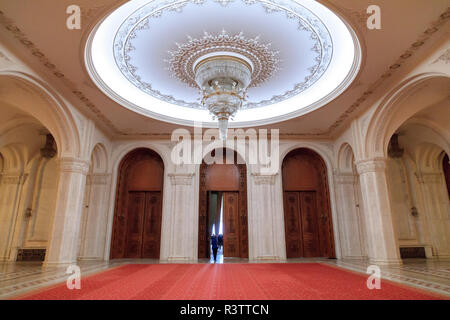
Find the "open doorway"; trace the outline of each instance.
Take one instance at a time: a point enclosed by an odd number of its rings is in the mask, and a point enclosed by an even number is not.
[[[211,240],[212,235],[218,236],[221,235],[223,240],[222,245],[219,244],[218,252],[216,262],[222,262],[228,258],[248,258],[248,233],[247,210],[246,177],[246,168],[245,164],[239,164],[235,163],[213,164],[208,165],[203,163],[200,168],[199,244],[198,251],[198,256],[200,259],[205,258],[211,260],[212,253]]]
[[[224,252],[223,251],[223,200],[224,192],[218,191],[207,191],[208,209],[208,229],[210,232],[211,237],[216,237],[217,245],[217,250],[215,262],[218,263],[223,263]],[[210,242],[210,262],[213,263],[214,262],[213,253],[213,246]]]

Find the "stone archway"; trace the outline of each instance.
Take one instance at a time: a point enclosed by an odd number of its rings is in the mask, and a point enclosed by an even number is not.
[[[312,150],[304,148],[300,148],[292,151],[284,158],[282,166],[282,173],[284,202],[285,224],[286,252],[288,258],[303,257],[324,257],[335,258],[335,253],[327,173],[326,166],[322,158]]]
[[[209,245],[208,214],[209,210],[208,205],[208,191],[222,192],[224,200],[224,256],[229,251],[229,257],[233,257],[248,258],[248,218],[247,195],[247,169],[245,164],[238,164],[237,159],[237,153],[234,152],[233,162],[231,165],[224,160],[227,152],[223,151],[224,159],[223,164],[206,164],[204,161],[200,166],[199,219],[198,258],[209,258]],[[228,240],[226,227],[233,230],[233,235],[228,234]],[[230,206],[228,211],[226,206]]]
[[[160,156],[151,149],[139,148],[128,153],[123,159],[119,167],[114,220],[110,255],[112,259],[121,258],[149,258],[160,259],[160,253],[163,187],[164,173],[164,165]]]

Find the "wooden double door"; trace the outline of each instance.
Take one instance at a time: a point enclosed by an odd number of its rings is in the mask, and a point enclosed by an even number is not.
[[[286,237],[287,257],[317,257],[321,256],[320,250],[319,227],[319,220],[316,202],[316,191],[303,191],[295,192],[289,191],[284,193],[284,200],[286,228],[285,227]]]
[[[234,162],[228,165],[224,159],[223,164],[210,164],[202,163],[200,167],[199,213],[198,257],[199,258],[210,258],[210,235],[211,231],[209,218],[211,209],[208,195],[212,192],[222,195],[223,207],[223,215],[224,257],[233,257],[248,258],[248,231],[247,198],[247,183],[246,179],[247,173],[245,164],[238,164],[237,159],[237,155],[234,151]],[[224,155],[228,152],[224,150]],[[219,221],[216,217],[215,221]]]
[[[128,218],[125,250],[125,254],[124,258],[159,258],[160,244],[161,216],[161,192],[130,191],[128,197]]]
[[[164,167],[162,159],[152,149],[140,148],[132,151],[125,156],[119,165],[118,180],[110,255],[111,259],[134,258],[160,258],[160,254],[163,188]]]
[[[322,158],[312,150],[304,148],[300,148],[292,151],[287,155],[283,161],[282,167],[284,200],[285,231],[286,247],[286,254],[288,258],[307,257],[322,257],[335,258],[334,241],[326,165]]]

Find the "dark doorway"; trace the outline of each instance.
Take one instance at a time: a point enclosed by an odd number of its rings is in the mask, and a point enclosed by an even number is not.
[[[133,151],[126,155],[119,166],[118,181],[111,248],[111,258],[150,258],[159,259],[160,253],[161,224],[162,216],[162,198],[164,167],[162,160],[155,152],[149,149],[140,148]]]
[[[248,232],[246,178],[246,168],[245,164],[237,164],[237,156],[234,152],[234,164],[229,164],[224,162],[224,164],[213,164],[209,165],[202,163],[200,167],[199,241],[198,248],[198,258],[209,258],[210,252],[210,236],[212,232],[211,226],[219,220],[221,210],[223,217],[223,253],[224,257],[233,257],[248,258]],[[219,234],[219,225],[216,223],[216,234]],[[223,152],[225,158],[226,151]]]
[[[335,258],[334,244],[330,204],[326,166],[323,160],[318,154],[311,150],[302,147],[291,152],[285,157],[282,167],[284,200],[286,251],[288,258],[307,257],[324,257]]]
[[[446,182],[448,194],[450,199],[450,168],[449,157],[446,153],[443,159],[443,169]]]

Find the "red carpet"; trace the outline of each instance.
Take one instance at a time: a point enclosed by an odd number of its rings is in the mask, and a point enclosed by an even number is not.
[[[436,299],[443,298],[428,292],[382,280],[380,290],[369,290],[366,286],[366,276],[335,267],[315,263],[283,264],[149,264],[126,265],[106,271],[81,279],[81,290],[67,290],[65,283],[49,288],[45,288],[33,293],[20,297],[20,299],[58,299],[68,300],[73,299],[92,300],[103,299],[110,300],[117,299],[126,300],[130,299],[201,300],[217,299],[222,300],[263,300],[267,299],[280,300],[327,299],[337,300],[348,299],[408,299],[413,300]]]

